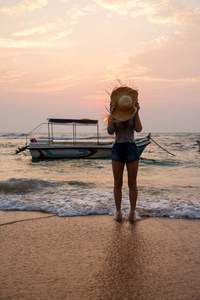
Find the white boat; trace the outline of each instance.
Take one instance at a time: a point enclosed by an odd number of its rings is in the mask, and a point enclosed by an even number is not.
[[[34,138],[30,139],[30,144],[20,149],[16,151],[18,153],[28,148],[30,151],[33,160],[44,159],[61,159],[65,158],[76,159],[86,158],[95,159],[101,159],[110,158],[111,156],[112,143],[100,142],[98,120],[84,119],[48,119],[47,126],[48,124],[48,136],[46,140],[37,140]],[[55,140],[53,135],[54,129],[54,125],[71,125],[73,129],[73,139],[70,141],[61,141]],[[92,142],[88,140],[83,140],[77,139],[76,134],[77,126],[96,126],[97,132],[96,141]],[[139,155],[141,155],[146,146],[151,143],[149,134],[147,137],[138,139],[136,140],[136,144],[138,148]],[[27,135],[27,137],[34,132],[35,128],[32,132]],[[45,123],[41,123],[36,129],[41,125]]]

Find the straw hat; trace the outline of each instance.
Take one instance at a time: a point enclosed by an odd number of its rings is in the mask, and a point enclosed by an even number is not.
[[[114,118],[114,122],[121,122],[126,121],[133,117],[136,113],[138,108],[134,105],[138,102],[138,91],[129,87],[125,86],[120,86],[122,87],[115,88],[112,92],[110,98],[111,98],[110,105],[110,116]]]

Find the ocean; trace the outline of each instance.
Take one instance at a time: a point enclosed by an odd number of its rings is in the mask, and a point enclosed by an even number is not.
[[[111,164],[111,160],[74,159],[70,160],[32,161],[29,150],[15,154],[16,149],[25,145],[25,134],[0,133],[0,210],[7,211],[40,211],[55,214],[61,217],[66,217],[92,215],[113,215],[115,209],[113,195],[113,180]],[[141,156],[138,175],[138,193],[137,211],[140,217],[158,217],[179,218],[200,219],[200,151],[197,143],[198,133],[152,133],[152,137],[156,142],[175,156],[169,154],[157,146],[153,141],[146,148]],[[125,169],[124,176],[122,211],[126,214],[129,210],[129,204],[127,180],[127,173]],[[67,134],[60,133],[56,135],[57,140],[63,137],[68,138]],[[105,140],[111,139],[104,131],[100,136]],[[136,134],[136,138],[143,137],[148,134]]]

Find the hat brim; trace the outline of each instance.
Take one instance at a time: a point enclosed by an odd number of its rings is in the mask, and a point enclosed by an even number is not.
[[[135,106],[132,111],[124,112],[117,108],[110,114],[113,118],[115,123],[116,122],[123,122],[128,120],[132,118],[136,113],[138,109]]]

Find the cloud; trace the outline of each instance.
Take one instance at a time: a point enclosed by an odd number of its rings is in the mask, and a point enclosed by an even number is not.
[[[20,79],[27,73],[22,71],[11,69],[13,70],[6,70],[1,64],[0,68],[1,72],[0,81],[0,85],[4,85],[2,86],[8,85],[12,85],[20,81]]]
[[[6,6],[1,8],[0,11],[1,12],[10,16],[19,16],[28,12],[32,12],[38,9],[42,9],[44,7],[48,4],[48,0],[27,0],[23,2],[21,2],[15,6]]]
[[[123,65],[111,65],[107,67],[108,71],[109,72],[105,75],[104,75],[101,81],[102,82],[106,82],[114,80],[116,80],[116,78],[120,78],[122,81],[133,80],[148,82],[159,82],[178,83],[176,82],[183,83],[199,83],[200,81],[200,76],[192,77],[177,77],[175,78],[158,76],[156,77],[152,74],[151,70],[144,66],[135,66],[135,68],[130,65],[125,66]]]
[[[129,15],[133,17],[146,16],[148,21],[154,23],[166,25],[166,24],[170,25],[179,25],[177,26],[183,25],[192,26],[195,24],[199,24],[200,10],[199,8],[193,8],[185,6],[178,1],[170,0],[158,0],[154,1],[144,0],[134,0],[136,1],[128,0],[95,0],[96,4],[110,12],[114,12],[121,15]]]
[[[107,66],[108,73],[104,75],[102,80],[101,81],[101,82],[105,82],[115,80],[118,78],[120,78],[120,80],[125,81],[134,78],[141,78],[141,75],[147,74],[149,70],[145,66],[139,65],[132,65],[128,62],[129,63],[121,64],[112,64]]]
[[[170,36],[166,36],[162,35],[164,36],[158,36],[151,40],[144,41],[137,44],[139,51],[136,52],[142,52],[149,51],[149,50],[162,48],[162,47],[167,45],[170,41]],[[176,32],[178,36],[178,34],[180,33]]]
[[[183,83],[195,83],[200,82],[200,77],[192,78],[176,78],[178,79],[165,78],[145,76],[132,76],[134,77],[130,77],[130,79],[134,79],[135,81],[135,79],[140,80],[147,82],[167,82],[174,83],[178,82]]]
[[[125,73],[129,73],[131,72],[133,74],[146,74],[148,72],[148,68],[144,67],[145,66],[138,65],[130,66],[130,63],[126,63],[128,64],[120,65],[116,65],[118,64],[113,65],[109,65],[107,68],[109,72],[110,71],[115,74],[118,75],[116,74],[121,74],[122,72]]]
[[[27,81],[27,77],[23,79],[24,83],[26,79],[26,85],[22,84],[22,77],[28,73],[16,70],[8,70],[3,72],[3,74],[0,78],[0,86],[2,86],[4,90],[7,89],[6,85],[12,85],[12,92],[27,93],[39,93],[50,94],[54,95],[55,94],[61,94],[66,93],[66,91],[77,83],[77,78],[74,77],[69,75],[58,78],[55,78],[44,81],[37,82]]]
[[[107,93],[103,90],[104,91],[100,90],[95,90],[95,92],[89,93],[89,94],[82,97],[82,99],[89,100],[90,100],[96,103],[96,101],[102,103],[100,102],[105,101],[105,97],[107,96]]]
[[[95,0],[96,4],[107,10],[111,11],[109,12],[114,12],[121,15],[128,15],[128,14],[133,17],[135,17],[143,15],[152,15],[156,13],[160,9],[162,9],[164,5],[168,4],[170,0],[158,0],[154,1],[144,0],[134,0],[136,1],[130,0]]]
[[[72,26],[69,26],[69,21],[64,21],[60,19],[56,19],[55,22],[47,23],[43,25],[26,29],[22,31],[12,33],[12,36],[17,37],[27,37],[32,35],[45,34],[51,31],[58,32],[49,37],[50,40],[53,40],[60,39],[69,35],[73,32]],[[66,28],[65,30],[61,30],[61,28]]]
[[[16,37],[21,36],[27,36],[36,34],[40,33],[41,34],[47,33],[45,32],[55,29],[55,24],[53,23],[46,23],[46,24],[41,26],[29,28],[30,29],[26,29],[23,31],[19,32],[15,32],[11,35]]]
[[[89,5],[83,8],[80,8],[80,7],[76,5],[77,6],[75,6],[69,11],[67,15],[69,16],[71,21],[70,20],[70,25],[73,25],[77,23],[80,18],[86,15],[90,12],[95,11],[95,7],[93,5]]]
[[[22,48],[26,48],[43,47],[48,47],[52,46],[45,42],[27,41],[22,41],[24,40],[18,41],[12,39],[8,39],[0,38],[0,47],[1,49],[6,48],[4,49],[9,48],[15,49]]]
[[[139,8],[138,3],[138,1],[126,0],[95,0],[96,4],[100,6],[105,9],[109,10],[109,11],[124,15],[125,14],[129,14],[131,9],[134,8]]]
[[[51,40],[57,40],[67,36],[73,33],[72,27],[71,29],[69,29],[71,28],[67,29],[64,31],[58,33],[53,36],[50,37]]]
[[[175,40],[171,39],[170,44],[166,47],[156,48],[149,51],[144,52],[139,55],[127,58],[124,62],[117,64],[111,64],[107,66],[107,73],[103,77],[101,81],[105,82],[114,80],[119,77],[123,81],[132,80],[136,81],[151,82],[157,83],[155,82],[189,84],[195,84],[200,82],[200,77],[198,65],[194,57],[197,57],[198,61],[198,56],[191,53],[192,49],[185,48],[185,44],[177,41],[176,45]],[[139,63],[143,62],[143,64],[134,64],[135,60]],[[195,64],[197,68],[193,68]],[[198,55],[198,48],[196,52]]]
[[[198,86],[200,77],[199,68],[200,67],[199,60],[200,46],[198,37],[200,32],[200,12],[199,8],[194,8],[184,5],[177,1],[172,0],[154,1],[128,1],[97,0],[96,3],[108,10],[114,11],[120,15],[120,10],[130,15],[135,11],[140,12],[144,15],[145,24],[148,26],[148,22],[155,23],[153,29],[162,24],[163,34],[156,36],[148,40],[148,30],[147,33],[147,38],[143,39],[134,46],[132,52],[122,54],[121,58],[125,57],[114,64],[107,65],[107,71],[102,78],[103,82],[115,80],[117,78],[124,80],[133,79],[135,83],[136,81],[149,82],[154,82],[158,86],[160,82],[181,85],[185,84]],[[137,52],[133,51],[137,48]],[[144,9],[142,13],[142,6]]]
[[[55,40],[61,39],[73,33],[73,28],[78,22],[82,17],[95,10],[95,8],[93,5],[89,5],[83,8],[78,7],[77,5],[72,8],[72,9],[68,11],[67,15],[68,17],[68,21],[59,21],[60,25],[58,26],[61,28],[65,28],[65,29],[61,31],[50,37],[50,39]]]
[[[41,81],[33,86],[28,88],[28,92],[38,93],[57,94],[64,93],[69,87],[74,86],[77,80],[78,79],[73,76],[71,76],[67,75],[62,77],[50,79],[46,81]]]
[[[187,7],[182,4],[181,3],[176,1],[169,0],[167,1],[161,5],[154,6],[154,13],[147,18],[151,22],[159,24],[170,24],[180,26],[188,26],[190,27],[200,23],[200,10],[199,8],[195,8]]]

